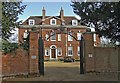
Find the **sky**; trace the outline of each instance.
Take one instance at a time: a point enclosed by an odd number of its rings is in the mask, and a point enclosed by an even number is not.
[[[19,20],[21,20],[25,21],[28,17],[33,16],[42,16],[42,8],[44,7],[46,11],[46,16],[58,16],[60,13],[61,6],[64,11],[64,15],[67,16],[75,16],[78,18],[80,17],[77,16],[76,16],[76,15],[73,11],[73,9],[71,5],[70,7],[71,2],[68,0],[64,1],[66,0],[63,1],[63,0],[54,1],[56,0],[50,0],[52,1],[48,0],[46,2],[41,0],[41,2],[39,1],[38,3],[37,0],[33,2],[31,1],[32,2],[27,2],[27,0],[23,0],[25,1],[21,4],[23,5],[27,5],[27,6],[24,11],[23,14],[24,15],[19,15]],[[12,33],[16,33],[15,34],[11,36],[10,41],[13,42],[18,42],[18,29],[15,29],[17,30]]]
[[[23,2],[22,6],[23,5],[25,5],[26,3],[27,6],[25,10],[24,11],[23,15],[19,15],[19,20],[23,20],[23,21],[29,17],[30,16],[38,16],[42,15],[42,8],[44,7],[46,11],[46,15],[49,16],[54,16],[59,15],[59,13],[61,8],[61,6],[64,11],[64,15],[67,16],[76,16],[76,15],[73,11],[73,9],[71,5],[70,7],[71,2]]]
[[[72,0],[23,0],[23,2],[70,2]],[[80,1],[81,0],[79,0],[79,1]]]
[[[44,7],[46,11],[46,15],[49,16],[58,16],[61,8],[61,6],[64,11],[64,15],[67,16],[74,16],[79,19],[80,19],[80,17],[76,15],[73,11],[73,10],[72,6],[69,5],[72,4],[71,1],[72,0],[23,0],[23,4],[21,5],[27,5],[26,9],[24,11],[23,15],[19,15],[19,20],[23,20],[23,21],[29,17],[30,16],[41,16],[42,14],[42,8]],[[16,41],[15,42],[19,41],[18,40],[18,29],[15,29],[17,30],[13,33],[16,33],[10,38]],[[78,1],[89,1],[87,0],[75,0]],[[106,1],[108,0],[104,0]],[[117,0],[113,0],[115,1]]]

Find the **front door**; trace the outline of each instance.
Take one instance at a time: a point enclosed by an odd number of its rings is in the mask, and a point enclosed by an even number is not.
[[[51,53],[52,57],[50,58],[56,58],[56,49],[51,49]]]

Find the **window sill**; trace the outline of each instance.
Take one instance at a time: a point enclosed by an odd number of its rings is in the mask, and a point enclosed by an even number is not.
[[[74,56],[72,55],[67,55],[70,56]]]
[[[62,57],[62,55],[58,55],[58,57]]]
[[[71,42],[73,41],[69,41],[67,42]]]
[[[53,41],[57,41],[55,40],[50,40]]]
[[[49,55],[45,55],[45,57],[49,57]]]

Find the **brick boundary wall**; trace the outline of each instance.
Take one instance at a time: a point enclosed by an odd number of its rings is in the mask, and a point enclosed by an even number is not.
[[[118,48],[118,80],[120,83],[120,45]]]
[[[9,53],[5,55],[2,55],[2,68],[0,70],[2,70],[2,77],[10,76],[23,75],[27,75],[28,73],[28,53],[24,50],[20,48],[15,51],[10,53]]]
[[[120,66],[119,62],[120,64],[120,58],[119,60],[120,56],[120,47],[116,46],[118,47],[94,47],[93,42],[93,34],[91,33],[85,33],[84,38],[85,38],[84,51],[84,56],[85,62],[84,67],[85,65],[84,69],[85,67],[85,72],[92,72],[90,71],[94,72],[92,71],[97,72],[113,72],[118,73],[119,70],[120,72]],[[120,80],[120,76],[119,74],[119,78]]]
[[[95,71],[102,72],[117,72],[118,70],[118,48],[116,47],[94,47],[94,55],[95,63],[94,61],[95,68],[94,66],[95,70]]]
[[[0,50],[0,83],[2,82],[2,77],[1,79],[2,75],[2,52]]]

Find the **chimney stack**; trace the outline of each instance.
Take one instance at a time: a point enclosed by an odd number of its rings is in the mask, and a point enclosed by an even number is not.
[[[44,7],[43,6],[42,13],[42,20],[46,19],[45,18],[45,16],[46,12]]]
[[[63,22],[64,20],[64,9],[63,11],[62,6],[60,12],[60,17]]]

